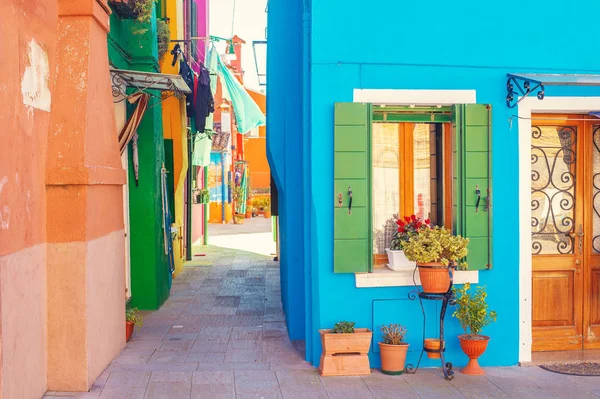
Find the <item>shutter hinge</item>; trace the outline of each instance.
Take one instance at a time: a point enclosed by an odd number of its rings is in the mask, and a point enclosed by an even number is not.
[[[486,268],[487,270],[491,270],[492,269],[492,265],[488,263],[487,265],[486,263]]]

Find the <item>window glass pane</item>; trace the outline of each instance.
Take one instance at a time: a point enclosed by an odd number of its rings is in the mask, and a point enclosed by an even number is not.
[[[399,136],[398,132],[399,125],[394,123],[374,123],[372,131],[372,160],[373,168],[372,189],[373,235],[374,243],[373,254],[385,254],[385,249],[389,244],[396,226],[393,220],[393,215],[399,212]]]
[[[414,143],[413,148],[414,166],[414,213],[419,217],[424,218],[429,218],[431,213],[431,201],[432,175],[435,175],[435,168],[431,171],[431,152],[430,147],[431,130],[433,130],[433,138],[435,138],[435,125],[431,124],[415,124],[413,132],[413,139]],[[431,147],[435,148],[435,144]]]

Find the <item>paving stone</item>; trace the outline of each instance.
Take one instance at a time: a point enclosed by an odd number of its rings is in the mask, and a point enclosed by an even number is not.
[[[153,382],[159,383],[157,382],[192,382],[193,372],[180,372],[158,371],[153,371],[150,380],[151,384]]]
[[[550,396],[559,397],[574,397],[584,399],[597,399],[596,395],[585,388],[572,384],[569,376],[561,374],[548,372],[538,367],[524,367],[519,369],[519,373],[527,377],[541,387],[543,391],[547,392]],[[600,377],[586,377],[596,379],[598,391],[600,393]]]
[[[150,383],[148,387],[144,399],[186,399],[190,398],[191,394],[191,381],[185,382],[162,382]]]
[[[228,343],[221,340],[207,339],[203,340],[199,340],[195,342],[191,350],[191,353],[222,353],[226,352],[228,347]]]
[[[181,341],[165,340],[161,346],[159,347],[157,351],[162,352],[185,352],[190,351],[194,343],[194,341],[185,340],[187,341]]]
[[[319,377],[330,399],[370,399],[374,398],[366,385],[360,377]]]
[[[375,398],[382,399],[418,399],[419,396],[402,376],[390,376],[383,374],[377,370],[373,370],[372,374],[368,376],[364,376],[361,378]]]
[[[234,371],[236,395],[256,395],[254,394],[264,395],[271,394],[275,392],[279,392],[279,385],[275,373],[272,371]]]
[[[101,399],[143,399],[146,391],[146,387],[142,388],[105,388],[102,392],[99,397]]]
[[[501,368],[493,368],[485,369],[487,373],[486,378],[505,393],[512,398],[543,399],[547,399],[550,395],[546,392],[545,392],[532,380],[510,368]]]
[[[325,390],[315,370],[295,370],[293,371],[277,371],[276,375],[280,388],[282,394],[285,399],[307,398],[324,399],[328,398]]]
[[[447,381],[439,369],[419,369],[416,374],[410,375],[403,375],[404,379],[408,382],[415,392],[423,399],[451,399],[458,398],[463,399],[465,398],[456,387]]]
[[[259,340],[244,340],[230,339],[227,351],[241,350],[244,351],[261,351],[262,347],[262,342]]]
[[[261,362],[262,356],[262,352],[259,350],[250,351],[234,349],[235,350],[227,350],[225,358],[225,362],[242,363],[253,363]]]
[[[145,371],[112,371],[109,376],[103,389],[112,388],[120,388],[124,387],[131,388],[145,388],[149,381],[151,376],[151,372]]]
[[[186,362],[198,363],[202,364],[223,363],[225,358],[225,353],[217,353],[210,352],[206,353],[190,353],[187,358]]]
[[[233,327],[231,335],[231,340],[260,340],[262,337],[262,330],[263,328],[262,325],[255,327]]]
[[[235,399],[235,394],[234,377],[232,371],[205,371],[194,373],[191,391],[191,399]]]
[[[266,363],[261,363],[257,362],[247,363],[242,362],[234,363],[224,362],[226,363],[206,363],[208,364],[199,363],[196,371],[216,371],[255,370],[270,370],[270,364]]]
[[[174,363],[185,362],[186,358],[190,352],[189,350],[187,351],[158,351],[153,354],[148,361],[148,363]]]

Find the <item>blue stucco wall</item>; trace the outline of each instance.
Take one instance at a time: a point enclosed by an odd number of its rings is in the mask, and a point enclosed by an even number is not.
[[[269,81],[267,88],[267,113],[269,117],[267,123],[267,155],[273,176],[278,189],[279,201],[280,254],[282,302],[290,338],[296,340],[305,340],[306,322],[305,302],[304,233],[305,194],[302,183],[304,174],[301,160],[303,147],[302,124],[302,8],[300,3],[290,4],[279,0],[269,4],[268,29],[277,33],[269,34],[268,58],[276,61],[268,63],[267,70]]]
[[[282,292],[287,318],[293,320],[302,314],[293,303],[296,284],[308,288],[305,303],[307,359],[317,366],[321,350],[318,329],[331,327],[338,320],[354,320],[359,327],[375,328],[381,322],[395,322],[411,326],[408,339],[413,349],[421,349],[422,331],[414,319],[422,320],[418,303],[405,301],[409,287],[356,289],[354,275],[333,275],[333,102],[353,101],[353,89],[475,89],[478,102],[492,104],[493,122],[493,270],[479,272],[480,282],[488,287],[490,307],[498,312],[498,322],[484,330],[492,338],[487,352],[481,359],[481,365],[514,365],[518,362],[519,315],[518,152],[518,131],[516,121],[510,129],[508,119],[518,111],[506,108],[506,72],[555,73],[600,73],[596,55],[600,47],[600,27],[594,21],[593,13],[581,12],[595,5],[591,0],[578,1],[577,5],[555,0],[521,2],[510,0],[495,4],[467,0],[458,5],[436,0],[423,3],[384,0],[374,3],[352,0],[312,0],[309,57],[302,58],[302,46],[286,49],[293,60],[283,60],[277,43],[287,38],[298,44],[302,37],[301,17],[286,9],[283,0],[271,0],[269,7],[268,111],[270,136],[268,143],[271,153],[281,151],[281,159],[270,159],[276,168],[298,168],[298,173],[280,175],[277,184],[283,188],[282,203],[294,198],[287,190],[293,187],[304,187],[303,219],[287,229],[282,226],[282,254],[289,254],[282,261]],[[446,318],[447,358],[458,366],[467,362],[458,345],[459,325],[451,318],[451,308]],[[599,89],[546,87],[546,96],[600,95]],[[304,146],[290,148],[284,133],[304,137]],[[300,247],[304,248],[305,259],[290,257]],[[310,86],[310,92],[303,94],[295,79]],[[379,366],[378,353],[371,353],[372,366]],[[303,267],[304,279],[289,278]],[[429,321],[435,320],[435,309],[430,305]],[[293,20],[283,24],[280,16],[285,14]],[[577,29],[560,29],[566,24],[576,24]],[[297,70],[296,62],[302,62],[305,74]],[[304,126],[295,119],[307,115]],[[286,208],[280,212],[282,222],[286,217]],[[416,361],[414,350],[408,360]],[[438,360],[425,365],[440,365]],[[292,62],[294,71],[287,70]]]

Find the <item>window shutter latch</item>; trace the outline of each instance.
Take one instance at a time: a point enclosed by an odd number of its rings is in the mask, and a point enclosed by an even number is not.
[[[351,187],[349,185],[348,190],[349,201],[348,210],[348,214],[351,215],[352,211],[351,212],[352,205],[352,201],[353,195]]]
[[[481,199],[481,192],[478,185],[476,185],[475,190],[475,194],[477,197],[475,208],[476,213],[478,213],[480,203]]]

